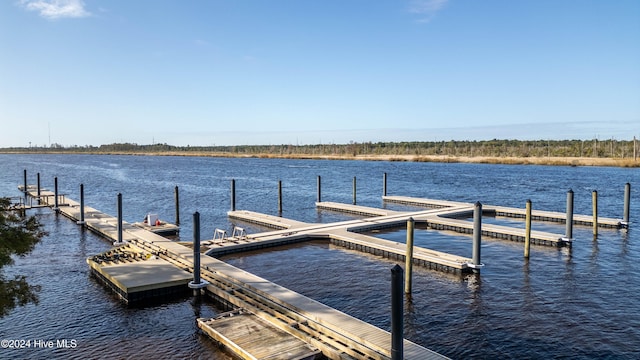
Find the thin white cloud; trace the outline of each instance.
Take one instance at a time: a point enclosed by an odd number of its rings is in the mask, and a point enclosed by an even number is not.
[[[446,4],[450,0],[411,0],[409,7],[409,12],[413,13],[419,16],[419,22],[428,22],[432,20],[436,13],[442,9]]]
[[[28,11],[36,11],[41,16],[48,19],[71,18],[78,18],[87,17],[92,14],[85,9],[85,3],[81,0],[20,0],[18,3]]]

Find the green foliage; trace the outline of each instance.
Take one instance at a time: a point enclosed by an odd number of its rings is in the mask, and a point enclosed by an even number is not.
[[[23,306],[29,303],[38,303],[38,298],[36,293],[40,290],[40,286],[32,286],[28,284],[24,276],[16,276],[11,280],[7,280],[1,272],[3,266],[13,264],[13,260],[12,256],[24,256],[32,251],[35,246],[46,233],[42,229],[41,225],[34,216],[28,217],[20,217],[16,211],[12,209],[10,199],[6,198],[0,198],[0,317],[7,315],[9,311],[17,306]]]
[[[0,274],[0,318],[6,316],[11,310],[17,306],[23,306],[29,303],[38,304],[38,299],[37,292],[40,291],[40,286],[29,285],[24,276],[17,276],[12,280],[6,280],[2,274]]]
[[[560,157],[593,158],[634,159],[638,156],[638,142],[634,140],[616,140],[612,138],[604,140],[525,140],[497,139],[477,141],[437,141],[431,142],[419,141],[397,142],[351,142],[347,144],[321,144],[299,145],[286,144],[276,145],[195,146],[178,146],[163,144],[140,145],[133,143],[117,143],[97,146],[80,146],[63,147],[58,145],[47,147],[17,148],[0,149],[1,152],[34,153],[96,154],[145,154],[235,156],[245,156],[302,157],[306,155],[321,156],[398,155],[428,156],[439,155],[459,157],[540,157],[549,158]]]

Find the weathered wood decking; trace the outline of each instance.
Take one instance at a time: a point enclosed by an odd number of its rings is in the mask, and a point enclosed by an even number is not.
[[[304,360],[312,360],[321,352],[317,349],[310,346],[305,342],[293,336],[282,330],[275,328],[265,321],[251,313],[238,309],[210,319],[197,319],[197,326],[222,345],[231,349],[244,360],[287,360],[291,359]]]
[[[87,262],[98,280],[110,288],[124,301],[129,304],[139,303],[143,301],[155,299],[161,297],[168,297],[178,294],[184,294],[188,292],[187,285],[193,276],[188,272],[178,268],[166,261],[158,258],[133,246],[125,245],[87,259]]]

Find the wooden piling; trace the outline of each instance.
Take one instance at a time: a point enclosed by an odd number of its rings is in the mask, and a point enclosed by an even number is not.
[[[524,257],[529,260],[530,255],[530,251],[531,229],[531,225],[532,203],[530,199],[528,199],[526,203],[525,227],[525,236]]]
[[[391,360],[404,360],[403,347],[403,329],[404,323],[403,318],[404,314],[403,313],[404,307],[402,290],[403,278],[403,272],[401,267],[396,264],[391,270],[391,336]]]
[[[592,204],[593,222],[592,220],[593,226],[593,233],[594,237],[597,237],[598,233],[598,195],[596,190],[592,191]]]
[[[179,200],[179,190],[178,186],[175,186],[174,191],[175,212],[175,225],[179,227],[180,221]]]
[[[319,174],[317,177],[317,202],[321,202],[321,177]]]
[[[567,193],[566,217],[566,239],[570,240],[572,239],[573,217],[574,194],[573,190],[571,188]]]
[[[472,257],[473,265],[477,266],[481,266],[481,242],[482,228],[481,224],[482,214],[482,205],[480,202],[476,202],[474,206],[474,213],[473,220],[474,218],[473,235],[473,244]],[[473,271],[478,273],[478,267]]]
[[[414,236],[414,231],[415,223],[414,218],[410,217],[407,222],[406,250],[405,263],[405,294],[410,296],[412,292],[412,272],[413,258]]]
[[[624,205],[623,220],[623,224],[628,227],[629,225],[629,220],[630,200],[630,195],[631,191],[630,187],[630,183],[627,182],[625,185],[624,196]]]

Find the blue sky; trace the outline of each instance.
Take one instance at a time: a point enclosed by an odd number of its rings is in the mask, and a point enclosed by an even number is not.
[[[407,0],[274,0],[270,1],[162,0],[10,0],[0,1],[0,147],[59,144],[66,145],[97,145],[117,142],[164,143],[179,145],[304,144],[357,142],[510,139],[640,139],[640,1],[542,0],[535,1]]]

